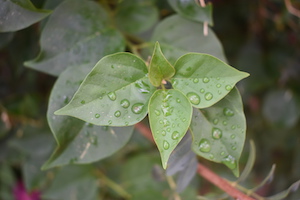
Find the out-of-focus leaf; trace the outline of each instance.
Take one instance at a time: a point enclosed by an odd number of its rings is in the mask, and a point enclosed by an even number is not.
[[[79,166],[68,166],[60,169],[60,170],[56,175],[49,188],[46,189],[43,193],[43,198],[48,199],[59,199],[59,200],[63,199],[67,200],[72,199],[76,199],[93,200],[97,199],[98,187],[98,181],[93,170],[97,170],[90,165],[81,165]]]
[[[52,12],[47,10],[38,9],[32,4],[30,0],[0,0],[0,32],[10,32],[20,30],[25,28],[41,20],[47,16]]]
[[[135,124],[143,119],[146,115],[148,111],[148,101],[156,88],[151,85],[147,76],[147,68],[144,61],[132,54],[123,52],[107,56],[100,60],[87,76],[70,102],[66,106],[55,112],[55,114],[62,115],[67,115],[75,117],[96,125],[113,126],[127,126]]]
[[[161,182],[157,181],[153,178],[151,173],[153,168],[159,161],[159,157],[149,154],[146,157],[144,154],[142,155],[135,156],[131,158],[122,166],[121,179],[122,185],[125,190],[129,192],[132,196],[132,200],[140,200],[167,199],[163,192],[167,192],[168,186],[165,182]]]
[[[272,181],[273,179],[276,166],[277,165],[273,164],[271,169],[267,176],[265,178],[260,184],[255,187],[256,188],[251,189],[252,191],[256,191],[262,187],[266,184]]]
[[[232,90],[237,82],[246,77],[250,74],[243,72],[239,71],[231,67],[222,61],[212,56],[206,54],[192,53],[188,53],[181,57],[176,61],[175,66],[176,74],[172,77],[171,81],[174,88],[180,91],[185,94],[195,108],[205,108],[210,106],[221,100],[225,96]]]
[[[166,59],[163,54],[161,50],[158,42],[156,42],[153,54],[150,62],[149,69],[149,77],[150,81],[153,85],[157,87],[161,85],[162,84],[162,80],[167,79],[167,80],[171,78],[175,73],[175,69],[174,68]]]
[[[195,108],[191,124],[191,131],[193,138],[192,148],[197,154],[209,160],[225,164],[237,177],[239,174],[239,167],[238,163],[244,144],[245,138],[246,122],[243,110],[243,106],[240,94],[235,87],[224,99],[210,107],[200,111]]]
[[[266,96],[263,103],[263,113],[266,119],[274,125],[274,126],[279,127],[293,127],[297,122],[299,118],[299,109],[292,93],[288,91],[285,91],[280,90],[276,91],[270,91]]]
[[[58,116],[54,115],[54,111],[63,106],[66,105],[73,95],[86,75],[91,69],[90,65],[83,65],[85,66],[80,66],[69,68],[60,75],[51,92],[47,114],[48,122],[58,144],[58,147],[53,155],[43,167],[44,169],[60,165],[71,163],[90,163],[109,156],[124,146],[128,141],[131,136],[134,127],[113,128],[94,126],[72,117],[66,116]]]
[[[294,183],[287,189],[275,195],[274,195],[266,198],[269,200],[280,200],[284,199],[291,193],[297,191],[300,185],[300,180]]]
[[[201,6],[197,4],[195,0],[168,0],[169,3],[176,12],[183,17],[196,21],[201,22],[208,22],[211,26],[213,25],[212,12],[212,4],[209,4],[204,7],[201,7]]]
[[[1,162],[0,165],[0,199],[10,200],[14,200],[13,193],[12,195],[12,190],[16,182],[16,178],[14,176],[12,168],[6,163],[5,162]]]
[[[127,33],[135,34],[138,33],[145,31],[152,27],[157,21],[159,16],[159,13],[157,9],[154,4],[153,0],[127,0],[123,1],[119,4],[116,12],[115,19],[117,26],[123,31]]]
[[[99,59],[106,55],[124,50],[125,44],[123,39],[119,32],[114,29],[109,27],[107,23],[107,16],[104,9],[98,4],[92,1],[83,2],[80,0],[67,0],[60,4],[55,10],[47,22],[42,32],[40,41],[41,45],[41,50],[38,56],[33,60],[25,62],[25,65],[32,68],[52,75],[57,76],[69,66],[75,66],[83,64],[89,64],[93,67]]]
[[[10,33],[0,33],[0,49],[4,48],[9,42],[13,39],[14,33],[8,32]]]
[[[208,28],[208,35],[206,36],[203,35],[203,24],[187,20],[177,15],[172,16],[167,18],[160,22],[155,29],[152,37],[152,41],[158,41],[160,44],[165,56],[170,63],[174,64],[177,59],[181,56],[187,53],[192,52],[205,53],[210,54],[222,60],[222,61],[226,61],[224,54],[223,49],[218,39],[210,28]]]
[[[191,150],[192,138],[190,134],[191,133],[187,133],[174,150],[170,156],[168,163],[168,167],[166,171],[166,174],[170,176],[175,174],[177,173],[178,174],[176,184],[178,193],[184,191],[194,176],[195,176],[197,167],[197,161],[196,154]]]
[[[177,90],[172,89],[168,90],[157,90],[153,95],[150,100],[149,105],[149,119],[151,130],[153,134],[155,142],[160,152],[163,168],[166,169],[168,160],[170,155],[175,148],[184,136],[185,135],[190,123],[192,112],[192,107],[190,103],[186,97],[180,92]]]
[[[250,140],[250,150],[248,160],[244,169],[240,176],[237,180],[237,181],[234,182],[239,183],[243,181],[248,177],[252,170],[255,162],[256,152],[255,145],[253,140]]]

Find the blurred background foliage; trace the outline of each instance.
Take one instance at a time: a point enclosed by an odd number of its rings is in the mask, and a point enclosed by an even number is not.
[[[166,178],[155,164],[160,163],[156,147],[135,131],[131,140],[123,149],[116,154],[99,162],[90,165],[68,166],[40,172],[40,167],[49,157],[55,146],[55,142],[47,123],[46,117],[48,98],[56,78],[52,76],[24,67],[23,63],[36,57],[39,50],[39,39],[43,22],[16,32],[0,33],[0,109],[1,113],[0,128],[0,199],[8,200],[13,199],[12,189],[18,181],[23,181],[28,191],[40,191],[44,199],[70,199],[75,193],[86,194],[82,196],[77,196],[78,199],[95,199],[97,195],[102,199],[127,199],[130,194],[136,199],[164,199],[170,192]],[[260,0],[250,1],[228,0],[212,0],[214,24],[212,28],[222,43],[229,64],[241,70],[248,72],[252,75],[238,85],[243,97],[247,124],[247,139],[245,149],[241,161],[242,169],[246,162],[249,152],[249,139],[253,139],[257,148],[256,163],[244,186],[254,186],[264,179],[274,163],[276,167],[273,182],[260,189],[259,194],[266,196],[274,194],[283,190],[300,178],[300,125],[299,121],[300,109],[300,18],[291,14],[286,8],[284,1],[280,0]],[[181,195],[182,199],[193,199],[197,194],[206,195],[221,192],[197,175],[191,184]],[[160,20],[174,12],[166,1],[157,1],[156,4],[158,8]],[[216,164],[201,159],[200,161],[211,168],[216,172],[227,178],[232,179],[229,170]],[[59,1],[44,1],[36,0],[32,3],[41,9],[45,4],[47,9],[53,9]],[[294,192],[287,199],[296,200],[300,198],[300,192]],[[300,1],[292,1],[294,7],[300,9]],[[150,30],[143,35],[151,35]]]

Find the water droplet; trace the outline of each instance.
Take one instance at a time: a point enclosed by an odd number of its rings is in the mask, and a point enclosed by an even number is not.
[[[236,146],[231,146],[233,147],[230,149],[235,150],[237,149]]]
[[[220,154],[221,156],[225,155],[225,152],[223,150]]]
[[[219,121],[218,117],[217,119],[216,117],[213,121],[213,124],[217,125]]]
[[[163,120],[160,120],[159,123],[162,124],[163,124]]]
[[[163,115],[166,116],[170,116],[172,113],[174,109],[174,107],[170,107],[168,103],[164,103],[161,107],[163,112]]]
[[[154,112],[158,117],[160,115],[160,111],[156,109]]]
[[[204,93],[205,91],[206,90],[202,88],[201,90],[200,88],[200,93]]]
[[[110,126],[112,124],[112,120],[109,120],[108,123]]]
[[[179,139],[180,135],[178,131],[174,131],[172,134],[172,139],[175,140]]]
[[[116,111],[114,114],[115,117],[120,117],[121,116],[121,112],[120,111]]]
[[[96,145],[97,145],[97,141],[98,143],[97,138],[96,136],[92,136],[91,138],[90,136],[90,140],[91,144]]]
[[[165,150],[169,149],[169,145],[170,146],[168,142],[165,140],[163,142],[163,147]]]
[[[174,80],[172,83],[173,86],[176,86],[178,83],[178,81]]]
[[[190,67],[186,68],[186,71],[191,71],[192,69],[193,68]]]
[[[115,66],[111,65],[111,68],[114,69],[114,67]]]
[[[232,139],[235,139],[236,135],[235,137],[235,134],[233,134],[229,137]]]
[[[182,121],[185,122],[186,120],[186,118],[182,118]]]
[[[126,99],[122,99],[124,100],[121,100],[120,105],[124,108],[128,108],[130,106],[130,102]]]
[[[176,100],[177,103],[180,103],[181,101],[178,97]]]
[[[230,117],[234,115],[234,111],[232,111],[232,110],[228,108],[224,108],[223,110],[223,114],[226,116],[230,116]]]
[[[125,126],[128,126],[129,124],[129,122],[125,122]]]
[[[142,103],[137,103],[133,105],[131,109],[133,113],[138,114],[142,113],[144,106],[144,104]]]
[[[170,122],[166,119],[163,120],[164,127],[170,126]]]
[[[232,130],[235,130],[236,128],[235,124],[234,126],[233,124],[231,127]]]
[[[228,85],[227,86],[226,84],[225,89],[228,91],[232,90],[232,86]]]
[[[229,155],[223,159],[222,162],[229,168],[233,170],[234,169],[238,166],[237,165],[236,160],[233,156]]]
[[[166,135],[166,131],[164,130],[161,132],[164,137]]]
[[[167,130],[169,133],[171,129],[169,128],[167,128]]]
[[[84,104],[85,104],[85,101],[83,100],[79,103]]]
[[[95,113],[95,118],[99,118],[100,116],[101,115],[97,113],[96,115]]]
[[[64,102],[66,105],[69,101],[69,97],[68,96],[64,96]]]
[[[199,147],[200,151],[205,152],[210,152],[211,148],[210,142],[206,139],[202,139],[199,144]]]
[[[197,78],[193,79],[194,84],[195,83],[198,83],[200,81],[198,80],[200,79]]]
[[[215,139],[220,139],[222,136],[222,131],[218,128],[213,128],[212,131],[212,137]]]
[[[190,92],[186,95],[187,97],[190,101],[192,104],[197,105],[200,103],[200,98],[197,94],[193,92]]]
[[[203,83],[207,83],[211,80],[207,77],[204,77],[203,79]]]
[[[103,126],[102,129],[104,131],[108,131],[109,127],[107,126]]]
[[[222,123],[225,127],[228,123],[225,119]]]
[[[217,80],[220,80],[220,77],[217,77]]]
[[[210,159],[214,159],[214,155],[212,154],[210,154],[209,157]]]
[[[219,88],[221,87],[221,84],[217,84],[216,87]]]
[[[205,95],[205,99],[209,101],[210,100],[214,97],[213,96],[210,92],[207,92]]]
[[[107,94],[110,100],[115,101],[116,100],[116,96],[115,92],[110,92]]]

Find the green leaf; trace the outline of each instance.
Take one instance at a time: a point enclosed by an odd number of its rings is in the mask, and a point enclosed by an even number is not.
[[[152,41],[158,41],[160,44],[165,56],[170,63],[174,64],[177,59],[181,56],[187,53],[192,52],[205,53],[210,54],[224,61],[226,61],[222,46],[218,39],[212,30],[208,26],[208,35],[206,36],[203,35],[203,24],[184,19],[178,15],[174,15],[167,18],[160,22],[155,29],[153,34]]]
[[[58,147],[52,156],[43,167],[45,169],[56,166],[72,163],[88,163],[96,161],[109,156],[124,146],[132,135],[133,127],[113,128],[94,126],[72,117],[66,116],[58,116],[54,115],[54,111],[68,103],[72,96],[78,88],[85,76],[92,68],[88,65],[69,68],[60,75],[55,84],[50,95],[47,116],[48,122],[54,136],[58,144]]]
[[[243,104],[238,90],[235,87],[225,98],[211,107],[203,110],[194,109],[194,111],[190,128],[194,140],[192,144],[193,150],[199,155],[209,160],[220,163],[224,163],[227,167],[231,169],[237,177],[239,173],[238,162],[244,145],[246,125],[245,117],[243,111]]]
[[[153,95],[150,100],[149,107],[149,119],[151,130],[153,134],[155,142],[160,152],[163,168],[166,169],[168,160],[172,152],[181,140],[186,133],[190,123],[191,119],[192,111],[192,107],[190,103],[186,97],[179,91],[172,89],[170,90],[157,90]]]
[[[109,126],[127,126],[135,124],[143,119],[147,113],[148,102],[152,94],[156,88],[151,85],[147,76],[147,68],[143,60],[132,54],[128,53],[117,53],[105,57],[101,59],[87,76],[74,96],[68,105],[67,105],[54,113],[58,115],[67,115],[75,117],[96,125]]]
[[[55,10],[47,22],[44,29],[43,29],[40,41],[41,45],[41,50],[38,56],[33,60],[25,62],[25,65],[29,67],[52,75],[57,76],[69,66],[75,66],[83,64],[89,64],[93,67],[100,58],[106,55],[124,50],[125,46],[124,40],[120,33],[114,29],[109,27],[107,23],[107,15],[104,9],[95,2],[89,1],[82,3],[82,0],[67,0],[60,4]]]
[[[117,26],[123,31],[127,33],[134,34],[142,32],[147,30],[153,26],[158,20],[159,18],[159,13],[158,9],[154,6],[154,1],[152,0],[125,0],[120,3],[117,8],[115,19]]]
[[[199,108],[205,108],[210,106],[221,100],[223,97],[229,93],[238,81],[250,75],[247,73],[236,70],[220,60],[212,56],[204,54],[190,53],[183,56],[178,59],[175,65],[176,72],[175,76],[171,80],[172,84],[175,89],[179,90],[185,94],[191,102],[194,107]]]
[[[180,15],[188,19],[200,22],[208,22],[211,26],[213,25],[212,12],[212,4],[209,4],[204,7],[201,7],[201,6],[197,4],[195,0],[168,0],[169,3],[174,10]]]
[[[0,32],[10,32],[20,30],[25,28],[41,20],[47,16],[52,12],[47,10],[38,9],[32,4],[30,0],[0,0],[0,20],[1,18],[0,27]]]
[[[174,68],[166,59],[163,54],[161,50],[158,42],[156,42],[152,57],[150,62],[149,71],[149,77],[150,81],[153,85],[157,87],[161,85],[162,81],[162,80],[167,79],[167,80],[171,78],[175,73],[175,69]]]
[[[98,181],[94,171],[97,170],[89,165],[83,165],[81,166],[68,166],[60,169],[60,170],[55,176],[50,187],[46,189],[43,193],[43,199],[76,199],[93,200],[97,199],[98,193]]]

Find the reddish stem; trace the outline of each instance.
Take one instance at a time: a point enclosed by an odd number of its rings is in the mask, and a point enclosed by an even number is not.
[[[238,200],[254,200],[254,199],[246,195],[234,187],[227,181],[222,178],[204,166],[202,164],[198,163],[198,168],[197,170],[198,174],[225,192],[232,197]],[[144,136],[149,140],[154,143],[154,140],[151,131],[148,126],[140,122],[135,125],[135,128]]]

